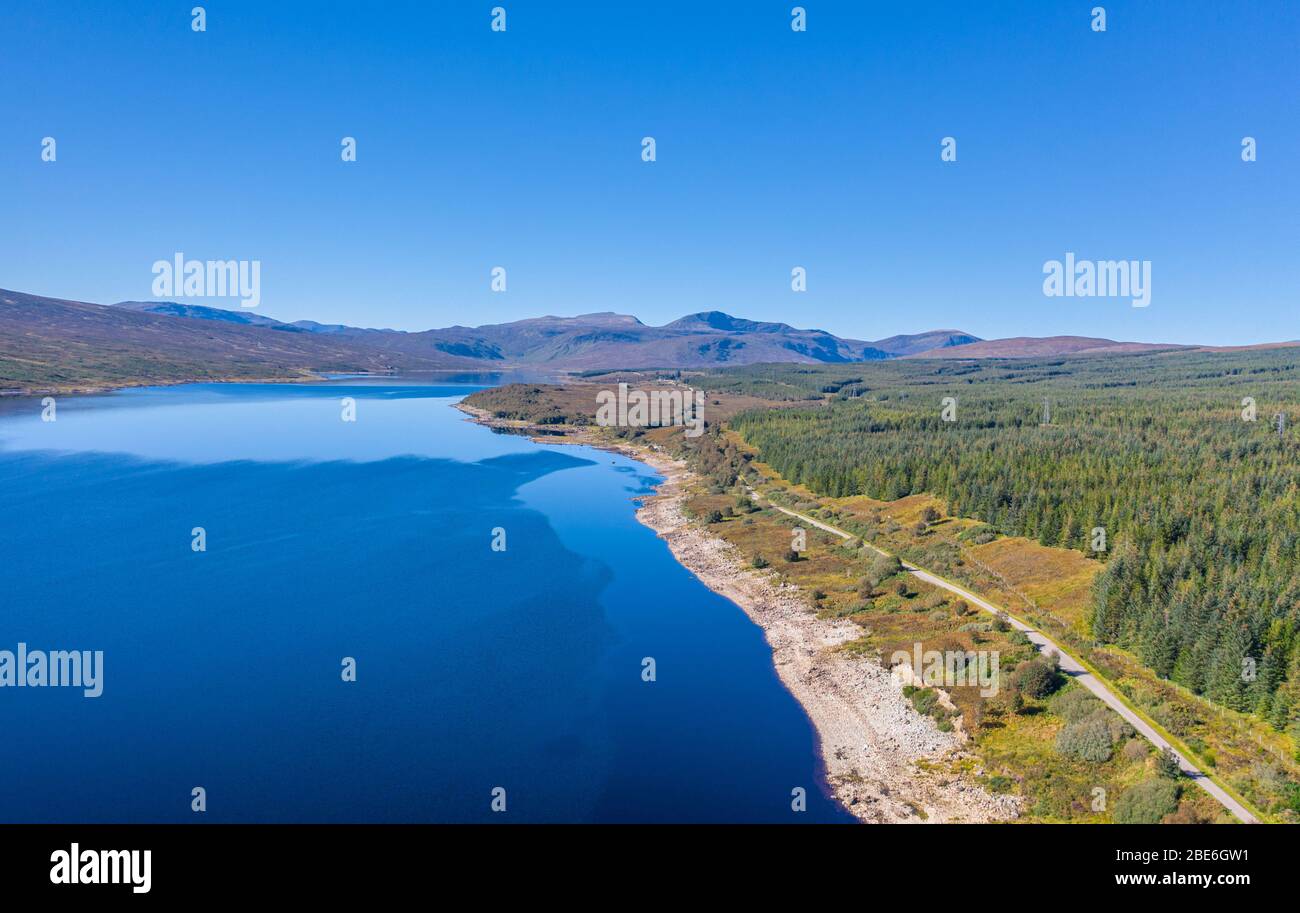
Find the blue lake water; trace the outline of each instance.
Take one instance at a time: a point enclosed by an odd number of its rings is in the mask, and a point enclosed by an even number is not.
[[[650,492],[657,477],[643,464],[589,448],[541,445],[473,425],[452,407],[471,387],[345,379],[311,385],[197,385],[58,399],[57,421],[43,423],[39,399],[11,400],[0,405],[0,650],[103,650],[103,695],[93,699],[72,688],[0,687],[0,821],[474,822],[479,821],[849,821],[849,815],[823,794],[812,727],[776,676],[761,631],[674,561],[665,544],[635,520],[633,498]],[[807,789],[807,812],[790,811],[793,788]],[[191,789],[206,789],[207,812],[191,812]],[[341,421],[341,398],[356,400],[356,422]],[[642,681],[642,657],[656,659],[657,681]],[[341,679],[343,657],[356,659],[356,682]],[[489,808],[495,787],[506,789],[506,812]],[[194,527],[206,530],[206,552],[191,549]],[[506,551],[490,549],[495,527],[505,529]]]

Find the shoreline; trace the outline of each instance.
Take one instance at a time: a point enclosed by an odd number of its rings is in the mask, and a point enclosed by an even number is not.
[[[819,769],[835,799],[859,821],[873,823],[982,823],[1016,818],[1019,804],[1014,797],[994,795],[960,774],[924,769],[917,762],[936,764],[963,757],[961,734],[940,732],[932,719],[915,711],[891,672],[870,658],[850,655],[836,648],[861,636],[861,628],[851,620],[818,618],[793,585],[779,584],[770,574],[747,567],[731,544],[691,523],[682,511],[686,487],[695,477],[685,464],[660,451],[596,439],[592,434],[581,432],[564,436],[534,436],[536,443],[583,445],[621,454],[651,467],[664,478],[652,495],[640,497],[635,518],[665,541],[675,560],[715,592],[734,604],[763,631],[778,680],[800,705],[814,730]],[[525,433],[542,431],[526,423],[497,420],[484,410],[460,402],[454,405],[475,423]]]
[[[301,384],[324,379],[318,376],[260,377],[217,377],[174,379],[136,379],[89,385],[72,385],[54,386],[26,389],[0,389],[0,397],[27,397],[95,395],[133,389],[156,387],[171,387],[192,384]]]
[[[390,372],[366,372],[344,371],[271,376],[267,377],[235,376],[171,378],[162,379],[138,378],[92,384],[69,384],[18,389],[10,388],[0,389],[0,398],[95,395],[133,389],[156,387],[170,387],[194,384],[283,384],[288,385],[317,383],[330,380],[330,376],[348,378],[388,378],[397,379],[445,374],[500,373],[500,369],[447,368],[418,371]]]

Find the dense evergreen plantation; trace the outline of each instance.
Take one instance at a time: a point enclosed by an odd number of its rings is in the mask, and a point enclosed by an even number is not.
[[[764,366],[720,372],[701,379],[704,387],[813,403],[741,413],[730,422],[786,478],[824,495],[892,499],[926,491],[947,500],[952,514],[979,518],[1004,533],[1083,551],[1107,563],[1094,588],[1091,626],[1095,639],[1131,650],[1156,672],[1233,709],[1254,713],[1300,736],[1300,433],[1300,349],[1229,353],[1171,353],[1047,360],[967,363],[916,361],[830,367]],[[943,398],[956,399],[954,421],[943,420]],[[1095,527],[1105,531],[1105,552],[1092,551]],[[1288,413],[1280,434],[1275,415]]]

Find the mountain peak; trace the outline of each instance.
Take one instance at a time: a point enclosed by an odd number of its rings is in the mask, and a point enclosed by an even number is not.
[[[763,322],[734,317],[722,311],[713,310],[694,313],[682,317],[665,325],[664,329],[699,331],[709,330],[725,332],[779,332],[793,329],[788,325],[781,323]]]
[[[588,313],[570,317],[550,315],[532,318],[527,318],[503,324],[487,325],[478,329],[500,326],[510,327],[545,326],[557,326],[573,329],[581,327],[644,327],[643,323],[635,316],[609,311]]]

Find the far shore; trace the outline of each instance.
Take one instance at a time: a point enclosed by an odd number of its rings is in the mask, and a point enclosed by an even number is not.
[[[395,379],[447,375],[507,373],[508,369],[483,369],[450,368],[436,370],[395,372],[391,373],[346,371],[263,377],[246,376],[196,377],[157,379],[147,378],[135,378],[95,384],[77,384],[36,386],[20,389],[0,389],[0,397],[30,397],[104,394],[120,390],[154,387],[169,387],[193,384],[307,384],[329,381],[331,375],[344,378],[388,378]]]
[[[166,387],[205,383],[236,384],[240,383],[255,384],[265,383],[288,384],[308,383],[323,380],[321,376],[304,375],[288,377],[206,377],[162,379],[146,379],[136,378],[99,384],[80,384],[45,386],[22,389],[0,389],[0,397],[25,397],[87,395],[107,393],[120,390],[153,387]]]
[[[877,662],[836,649],[861,634],[861,628],[847,619],[819,619],[795,586],[782,584],[771,575],[749,567],[730,544],[690,522],[683,511],[687,488],[696,478],[684,463],[653,447],[607,441],[586,430],[556,438],[553,431],[523,422],[499,420],[484,410],[461,402],[455,406],[479,424],[534,435],[535,442],[579,444],[619,453],[646,464],[664,477],[655,494],[643,499],[635,517],[665,540],[674,557],[704,584],[738,606],[765,633],[779,680],[801,705],[814,728],[826,780],[835,798],[860,821],[872,823],[981,823],[1013,819],[1019,811],[1016,797],[992,795],[967,776],[943,768],[964,756],[960,732],[941,732],[930,717],[920,715],[902,693],[900,682]]]

